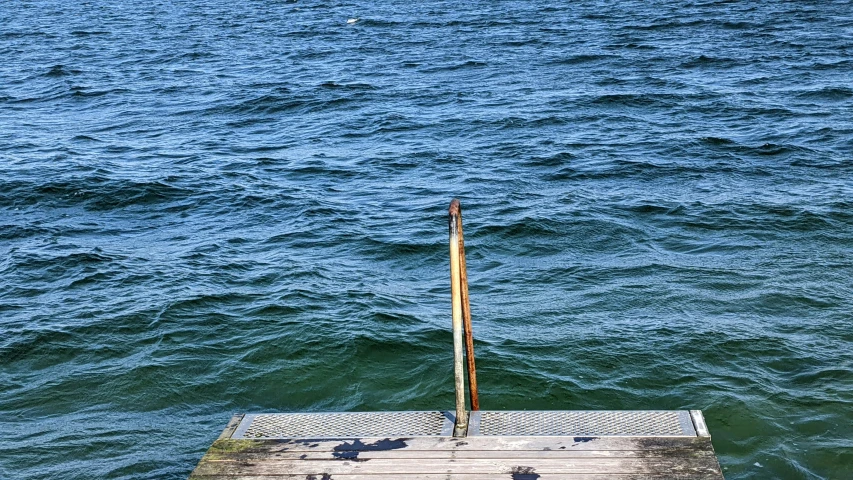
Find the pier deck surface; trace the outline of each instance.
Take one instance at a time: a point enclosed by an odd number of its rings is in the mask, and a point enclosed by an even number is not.
[[[432,426],[425,429],[405,423],[404,412],[345,414],[276,414],[235,416],[220,437],[210,448],[191,475],[190,480],[248,480],[279,479],[332,480],[430,480],[444,479],[479,480],[507,478],[512,480],[601,479],[628,480],[653,478],[719,480],[723,477],[700,412],[475,412],[471,419],[468,437],[450,437],[447,426],[452,424],[452,414],[440,412],[409,412]],[[584,435],[562,435],[560,429],[578,431]],[[669,425],[654,419],[669,413]],[[357,431],[390,434],[354,436]],[[305,433],[310,426],[319,433],[312,438]],[[591,429],[601,431],[603,435],[590,435]],[[646,434],[657,429],[667,434]],[[405,429],[416,435],[399,435]],[[344,433],[336,438],[329,436],[335,433]]]

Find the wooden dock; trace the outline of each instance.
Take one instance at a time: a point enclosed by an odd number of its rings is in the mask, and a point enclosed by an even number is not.
[[[521,480],[666,479],[717,480],[724,479],[700,411],[590,412],[559,412],[472,412],[467,437],[451,437],[454,418],[451,412],[383,412],[369,413],[236,415],[206,453],[191,475],[189,480],[251,480],[274,479],[335,480],[425,480],[452,479],[469,480],[504,479]]]

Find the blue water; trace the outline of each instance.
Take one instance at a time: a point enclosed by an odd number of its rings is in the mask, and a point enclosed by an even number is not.
[[[853,5],[849,2],[500,1],[446,2],[225,1],[73,2],[5,1],[0,9],[0,436],[0,479],[184,479],[234,412],[448,409],[453,403],[446,209],[453,196],[462,199],[482,406],[486,409],[703,409],[726,478],[853,479]]]

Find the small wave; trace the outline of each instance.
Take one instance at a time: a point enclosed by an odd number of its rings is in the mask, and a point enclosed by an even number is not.
[[[39,356],[46,350],[50,350],[52,345],[61,344],[62,341],[68,342],[72,337],[69,333],[62,331],[50,329],[52,330],[31,331],[21,334],[12,336],[3,343],[5,343],[0,349],[0,353],[7,362],[17,361],[29,357]]]
[[[363,27],[404,27],[406,24],[399,22],[385,19],[365,18],[352,18],[348,20],[357,20],[351,24],[356,24]]]
[[[847,87],[825,87],[817,90],[812,90],[800,93],[796,96],[800,98],[833,101],[838,101],[847,100],[853,97],[853,88]]]
[[[736,143],[732,140],[727,138],[719,137],[710,136],[706,137],[701,137],[700,140],[702,143],[713,146],[732,145]]]
[[[538,157],[532,157],[525,163],[530,166],[539,167],[561,167],[577,158],[575,155],[569,152],[558,152],[560,153],[545,157],[540,156]]]
[[[671,215],[683,213],[685,209],[683,205],[660,205],[649,203],[640,203],[624,207],[629,211],[639,214],[646,215]]]
[[[340,168],[331,165],[321,164],[298,165],[288,169],[289,174],[296,178],[322,177],[343,179],[357,177],[361,175],[360,171]]]
[[[49,34],[45,32],[39,31],[25,31],[13,32],[4,32],[0,33],[0,39],[15,39],[31,37],[35,36],[48,37],[54,37],[54,35]]]
[[[839,299],[823,298],[803,292],[766,292],[756,296],[750,300],[754,302],[757,309],[768,314],[776,314],[787,313],[804,308],[811,309],[823,309],[837,307]]]
[[[71,140],[75,141],[98,142],[102,142],[102,141],[94,137],[86,135],[77,135],[71,138]]]
[[[91,87],[83,86],[71,86],[70,89],[72,97],[80,97],[84,98],[93,97],[99,97],[111,94],[122,93],[127,93],[131,91],[125,88],[116,88],[104,90],[92,90]]]
[[[765,143],[756,147],[742,147],[743,150],[761,156],[774,156],[795,153],[808,153],[812,150],[805,147],[787,144]]]
[[[658,31],[683,28],[692,28],[701,26],[706,22],[703,20],[694,20],[688,21],[672,20],[657,23],[642,25],[627,25],[620,28],[628,30],[653,31]]]
[[[482,68],[487,67],[488,63],[481,61],[468,60],[468,61],[448,65],[436,66],[423,70],[430,73],[444,71],[451,71]]]
[[[174,58],[177,60],[192,60],[209,59],[216,58],[217,54],[213,52],[207,51],[192,51],[183,53]]]
[[[755,23],[744,21],[723,21],[718,24],[724,29],[731,30],[749,30],[754,29],[759,27]]]
[[[823,212],[816,208],[793,207],[793,206],[754,202],[737,205],[722,206],[706,205],[699,203],[690,204],[686,207],[687,212],[683,222],[683,226],[708,230],[719,230],[725,228],[733,231],[750,232],[750,235],[771,232],[808,232],[829,231],[839,227],[838,222],[844,222],[845,218],[839,218],[830,212]]]
[[[375,86],[367,83],[339,83],[332,81],[327,81],[318,85],[322,88],[336,89],[351,90],[375,90],[379,88]]]
[[[499,129],[515,129],[524,128],[522,129],[547,127],[551,126],[564,125],[570,122],[570,119],[562,116],[547,116],[539,118],[527,118],[515,116],[499,118],[489,122],[482,122],[481,125],[487,125],[496,127]]]
[[[579,54],[550,61],[549,64],[560,65],[575,65],[603,61],[618,59],[620,57],[615,55],[595,54]]]
[[[531,45],[542,45],[546,43],[542,40],[538,38],[527,38],[529,39],[517,40],[511,40],[505,41],[500,43],[500,45],[510,47],[521,47]]]
[[[834,366],[810,368],[807,372],[799,373],[791,378],[792,382],[796,384],[813,387],[831,384],[848,384],[853,382],[853,372],[847,369]]]
[[[484,237],[495,235],[504,240],[521,239],[528,241],[538,238],[547,237],[563,236],[570,227],[566,224],[556,219],[544,218],[536,218],[527,217],[500,225],[490,225],[482,227],[475,232]]]
[[[841,61],[829,62],[816,62],[809,67],[813,70],[823,71],[824,70],[838,70],[849,71],[852,64],[853,66],[853,61],[849,60],[839,60]]]
[[[111,33],[107,31],[97,31],[75,30],[71,32],[71,35],[78,36],[91,36],[104,35],[108,35]]]
[[[361,235],[353,235],[351,240],[359,242],[361,248],[366,253],[373,255],[378,258],[386,259],[390,258],[402,264],[407,264],[416,263],[435,254],[435,244],[428,242],[401,241],[393,238],[385,238],[381,236],[375,235],[365,238]]]
[[[71,69],[60,64],[52,66],[49,71],[44,75],[47,77],[60,77],[78,74],[82,71],[74,69]]]
[[[588,102],[594,105],[614,106],[635,107],[671,107],[686,97],[684,95],[672,94],[648,93],[627,93],[625,94],[609,94],[601,95],[593,98]]]
[[[552,174],[553,179],[558,180],[574,179],[579,180],[591,180],[638,178],[650,180],[652,179],[681,177],[686,178],[697,178],[721,168],[713,165],[682,163],[656,163],[645,161],[617,160],[606,168],[600,167],[593,169],[582,169],[571,167],[565,167]],[[724,171],[729,167],[723,167]]]
[[[11,240],[21,239],[40,236],[44,237],[54,235],[58,232],[58,229],[54,228],[39,227],[31,225],[20,225],[9,224],[5,225],[0,225],[0,239]]]
[[[796,116],[798,114],[793,110],[788,108],[778,107],[764,107],[759,106],[755,107],[747,108],[743,110],[745,114],[771,118],[775,121]]]
[[[759,75],[754,77],[749,78],[745,78],[741,80],[739,80],[739,84],[744,85],[750,86],[757,85],[764,85],[772,81],[772,77],[763,75]]]
[[[680,64],[681,68],[700,68],[704,67],[725,68],[730,68],[742,64],[743,62],[737,59],[724,57],[717,57],[701,55]]]
[[[280,318],[291,317],[299,314],[304,313],[304,309],[293,305],[265,304],[255,306],[251,306],[246,312],[248,316],[256,317],[269,318],[267,317]]]
[[[107,210],[125,208],[130,206],[159,204],[187,198],[194,193],[190,190],[160,181],[143,182],[130,180],[114,180],[101,177],[90,177],[71,181],[56,181],[40,184],[21,181],[6,183],[6,195],[0,195],[0,205],[35,205],[45,203],[60,205],[80,205],[97,210]]]
[[[261,96],[234,104],[226,105],[218,105],[207,108],[204,112],[206,114],[220,114],[224,115],[247,114],[269,114],[285,112],[308,107],[315,103],[315,101],[307,100],[290,95],[286,95],[267,94]],[[182,115],[198,115],[198,110],[191,110],[178,113]]]
[[[610,45],[611,47],[622,48],[637,50],[656,50],[660,48],[660,47],[653,45],[649,44],[632,42],[624,43],[619,44],[619,43]]]

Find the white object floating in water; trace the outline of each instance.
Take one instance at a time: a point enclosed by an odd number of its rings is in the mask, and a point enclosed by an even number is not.
[[[358,18],[350,18],[345,22],[348,24],[353,24],[357,23],[360,19]]]

